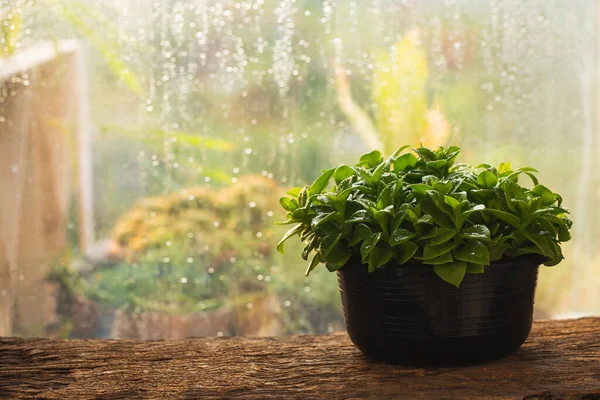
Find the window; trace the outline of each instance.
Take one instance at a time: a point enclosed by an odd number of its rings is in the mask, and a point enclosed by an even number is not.
[[[284,256],[274,250],[283,228],[273,223],[284,218],[278,200],[288,187],[306,184],[324,168],[344,162],[351,163],[365,150],[378,147],[388,151],[403,144],[460,145],[464,162],[512,162],[514,166],[536,165],[547,185],[564,194],[574,222],[574,240],[564,246],[566,258],[559,267],[543,269],[536,299],[538,318],[599,313],[597,229],[598,171],[597,7],[594,1],[540,0],[338,1],[282,0],[1,0],[0,13],[0,335],[67,337],[159,338],[225,335],[275,335],[334,331],[344,328],[335,276],[320,268],[306,280],[299,247],[290,244]]]

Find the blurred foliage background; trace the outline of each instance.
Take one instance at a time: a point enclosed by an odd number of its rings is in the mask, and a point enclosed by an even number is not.
[[[73,328],[79,318],[100,318],[75,313],[77,303],[105,310],[112,315],[86,336],[120,336],[106,326],[147,312],[187,316],[227,309],[231,318],[222,330],[218,322],[206,334],[280,334],[330,331],[343,328],[335,276],[322,271],[305,280],[298,249],[290,247],[284,257],[272,252],[281,230],[273,223],[282,218],[277,198],[287,187],[306,184],[327,167],[353,161],[368,148],[379,148],[388,153],[403,144],[458,145],[463,148],[462,161],[478,164],[510,161],[516,166],[533,165],[541,171],[541,181],[562,194],[575,222],[574,243],[565,249],[566,260],[559,267],[542,271],[537,303],[540,316],[600,312],[595,267],[599,260],[594,244],[600,234],[593,206],[598,199],[596,103],[596,4],[592,1],[533,0],[524,4],[511,1],[396,1],[228,0],[216,1],[2,0],[1,6],[0,59],[42,40],[77,38],[88,44],[92,119],[96,234],[105,244],[103,257],[77,256],[77,231],[73,228],[73,250],[57,261],[54,277],[64,292],[63,322]],[[264,320],[257,325],[247,322],[261,314]],[[69,336],[85,335],[75,327]]]

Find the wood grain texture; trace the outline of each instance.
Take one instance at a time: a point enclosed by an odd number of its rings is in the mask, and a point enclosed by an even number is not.
[[[137,398],[182,399],[207,398],[327,398],[418,398],[427,399],[448,398],[471,399],[491,398],[516,399],[600,399],[600,317],[575,320],[536,322],[530,338],[519,352],[505,359],[476,367],[426,369],[392,366],[369,360],[354,348],[345,334],[267,338],[216,338],[161,341],[57,340],[0,338],[0,396],[19,398],[72,399],[98,398],[105,399]]]

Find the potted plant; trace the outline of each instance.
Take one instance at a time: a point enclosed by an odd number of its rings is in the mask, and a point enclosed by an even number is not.
[[[560,206],[563,198],[538,182],[533,168],[512,169],[510,163],[503,163],[497,168],[484,164],[474,167],[454,163],[461,149],[453,146],[434,150],[423,147],[414,149],[414,153],[404,153],[406,146],[385,160],[378,150],[363,155],[357,165],[328,169],[310,186],[290,190],[280,203],[287,212],[287,224],[295,224],[277,246],[282,253],[284,241],[297,234],[306,245],[301,255],[307,261],[312,252],[306,275],[321,262],[331,271],[337,271],[348,334],[355,345],[368,356],[393,363],[420,365],[462,365],[500,358],[517,350],[527,338],[532,325],[534,296],[539,264],[556,265],[563,259],[560,244],[570,239],[571,222],[566,216],[568,211]],[[518,180],[524,174],[533,181],[532,189],[521,185]],[[332,178],[335,182],[333,189],[327,189]]]

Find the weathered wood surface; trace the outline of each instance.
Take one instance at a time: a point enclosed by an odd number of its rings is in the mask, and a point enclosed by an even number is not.
[[[520,351],[506,359],[475,367],[423,369],[392,366],[368,360],[353,347],[345,334],[267,338],[247,338],[195,339],[168,341],[53,340],[0,338],[0,396],[23,398],[68,399],[175,398],[327,398],[420,398],[427,399],[448,398],[471,399],[491,398],[522,399],[600,399],[600,317],[576,320],[536,322],[531,336]]]

